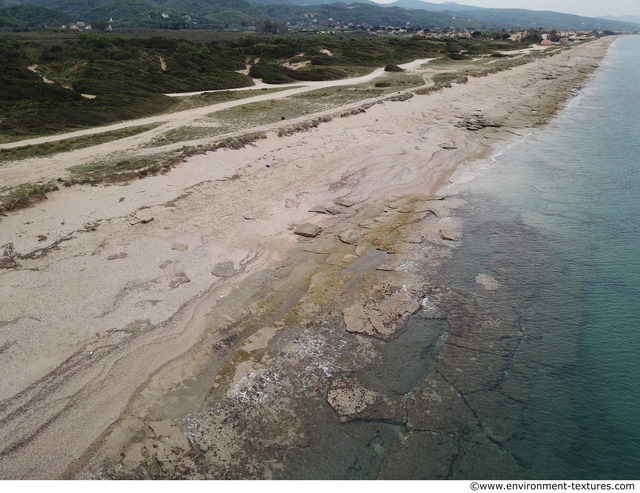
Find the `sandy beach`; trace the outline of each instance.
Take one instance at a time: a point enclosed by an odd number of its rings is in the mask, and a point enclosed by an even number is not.
[[[191,157],[167,171],[143,179],[63,188],[27,208],[0,215],[0,403],[0,479],[111,478],[278,478],[277,460],[312,442],[311,402],[327,401],[341,420],[380,419],[409,424],[411,430],[431,429],[414,408],[420,407],[416,396],[403,403],[346,376],[337,377],[316,364],[301,388],[307,356],[315,345],[339,347],[330,363],[349,371],[375,363],[379,349],[395,335],[408,315],[427,308],[437,315],[447,306],[447,289],[437,282],[437,267],[464,238],[454,212],[460,200],[446,195],[446,186],[485,160],[551,117],[585,82],[614,39],[604,38],[507,70],[424,94],[410,89],[411,98],[369,100],[365,112],[335,118],[307,131],[279,137],[272,126],[263,126],[268,136],[238,150],[223,149]],[[76,158],[72,154],[42,159],[27,171],[24,161],[0,166],[0,182],[19,181],[26,175],[50,179]],[[379,477],[402,477],[403,448],[394,441]],[[486,349],[495,341],[519,336],[508,328],[498,328],[474,342]],[[293,232],[307,222],[323,229],[311,239]],[[109,149],[104,143],[100,150],[76,150],[79,161]],[[487,277],[478,279],[478,289],[493,293],[494,281]],[[452,404],[440,412],[463,418],[466,414]],[[406,265],[420,261],[427,276],[418,276]],[[420,446],[449,444],[411,435]],[[442,354],[440,362],[454,369],[457,356]],[[433,377],[428,384],[446,394],[443,383]],[[429,75],[430,67],[412,65],[409,69]],[[333,110],[334,114],[360,107],[362,102]],[[257,417],[238,425],[238,413]],[[478,437],[485,453],[494,443]],[[266,377],[278,373],[278,386]],[[183,425],[195,414],[192,429]]]

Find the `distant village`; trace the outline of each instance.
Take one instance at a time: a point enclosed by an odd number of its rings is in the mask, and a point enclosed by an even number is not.
[[[330,34],[342,32],[367,32],[372,34],[385,35],[414,36],[428,38],[460,38],[489,37],[503,40],[520,41],[526,38],[537,38],[543,46],[555,44],[564,45],[593,38],[605,34],[614,34],[608,32],[584,30],[572,31],[559,31],[553,30],[542,33],[533,29],[521,31],[505,31],[460,29],[453,26],[442,28],[437,27],[432,29],[412,26],[408,22],[403,26],[373,26],[361,24],[343,23],[333,18],[329,18],[326,22],[321,24],[313,14],[304,14],[304,18],[297,22],[277,23],[272,21],[273,25],[283,26],[281,30],[263,31],[257,27],[261,21],[253,25],[243,23],[239,24],[226,24],[226,30],[233,31],[247,31],[280,33],[285,32],[304,32],[312,34]],[[58,27],[63,30],[79,32],[95,30],[106,31],[113,31],[115,22],[112,17],[107,21],[76,22]],[[163,13],[159,16],[166,22],[173,21],[171,29],[198,29],[198,19],[189,15],[173,16],[168,13]],[[52,27],[44,25],[41,27]]]

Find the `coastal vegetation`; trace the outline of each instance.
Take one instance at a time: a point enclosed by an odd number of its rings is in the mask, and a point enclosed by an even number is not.
[[[440,40],[411,37],[378,37],[364,34],[311,36],[245,36],[237,40],[200,42],[168,38],[127,38],[84,33],[72,41],[61,39],[56,42],[41,42],[0,39],[0,142],[91,127],[178,110],[181,103],[165,94],[172,93],[249,87],[253,85],[252,77],[274,84],[339,79],[368,72],[374,68],[395,65],[421,58],[434,58],[465,52],[465,57],[494,53],[498,50],[521,46],[516,43],[483,39],[457,40],[448,38]],[[302,64],[296,70],[285,64]]]
[[[33,157],[42,157],[98,145],[136,135],[154,129],[163,123],[155,123],[155,124],[136,126],[118,130],[54,141],[40,144],[9,148],[0,149],[0,165],[5,161],[9,161]]]

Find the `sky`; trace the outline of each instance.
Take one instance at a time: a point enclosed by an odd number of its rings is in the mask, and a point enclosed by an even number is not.
[[[456,3],[491,8],[520,8],[534,10],[548,10],[592,17],[598,17],[604,15],[611,15],[615,16],[626,15],[640,15],[640,0],[609,0],[605,1],[601,0],[454,0]],[[394,0],[373,0],[379,3],[390,3]],[[434,3],[442,3],[442,0],[425,0]]]

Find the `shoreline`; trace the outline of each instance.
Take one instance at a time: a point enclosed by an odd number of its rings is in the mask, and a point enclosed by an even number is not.
[[[374,106],[367,113],[333,121],[308,133],[279,138],[272,136],[247,149],[200,156],[164,175],[119,186],[95,187],[96,214],[71,216],[69,210],[89,210],[86,194],[77,189],[60,192],[47,203],[7,215],[2,226],[12,226],[16,251],[27,252],[38,243],[35,230],[61,218],[74,238],[61,242],[38,258],[18,260],[24,267],[6,271],[4,278],[16,284],[34,268],[45,274],[27,276],[26,284],[46,315],[61,309],[65,299],[82,300],[82,292],[100,292],[98,297],[52,319],[45,330],[42,313],[30,313],[18,303],[12,304],[13,313],[2,317],[2,329],[22,328],[44,336],[47,330],[68,341],[63,320],[91,320],[92,331],[75,334],[76,342],[53,354],[34,344],[33,350],[44,357],[38,366],[27,362],[32,378],[14,382],[22,391],[16,394],[8,386],[2,389],[2,417],[7,431],[24,430],[18,438],[4,440],[9,444],[0,460],[1,478],[35,477],[76,476],[83,467],[106,438],[103,456],[112,461],[130,441],[141,442],[139,423],[158,423],[156,437],[164,433],[186,446],[175,429],[157,409],[170,409],[164,401],[173,387],[187,381],[198,388],[191,395],[208,394],[207,385],[248,337],[272,327],[308,294],[318,269],[331,278],[357,262],[363,262],[361,276],[375,264],[358,260],[395,244],[400,213],[409,237],[428,238],[446,250],[446,240],[437,237],[439,229],[455,230],[455,221],[441,213],[427,231],[411,231],[425,226],[415,207],[438,208],[425,197],[445,185],[460,163],[488,155],[510,129],[529,121],[534,111],[551,115],[564,91],[559,89],[526,115],[517,100],[535,101],[536,91],[510,99],[518,110],[506,114],[514,126],[487,127],[476,133],[455,126],[458,111],[470,116],[480,106],[485,119],[502,118],[507,108],[489,100],[484,81],[506,83],[516,74],[536,83],[533,65],[556,60],[577,50],[600,53],[591,43],[553,57],[426,96],[416,96],[407,102],[390,102]],[[361,222],[388,215],[370,232],[394,236],[386,243],[364,248],[327,237],[331,232],[362,231]],[[44,469],[34,470],[33,459],[64,439],[80,422],[84,437],[74,437],[66,455]],[[288,227],[311,220],[326,228],[317,239],[298,243]],[[335,218],[304,213],[315,205],[330,206],[335,198],[356,201]],[[58,299],[49,292],[61,281],[69,282],[88,268],[92,277],[75,293],[66,292]],[[209,271],[216,264],[230,261],[235,265],[234,276],[214,279]],[[55,415],[37,416],[56,394],[67,399]],[[409,207],[406,212],[393,213],[388,203],[419,191],[424,194],[398,207]],[[324,253],[304,252],[304,244],[324,242]],[[300,250],[312,257],[282,262],[289,254]],[[393,253],[408,260],[416,252],[410,249]],[[91,409],[102,411],[100,421],[91,423]],[[143,258],[156,258],[152,276]],[[16,414],[24,408],[34,411],[33,417]],[[331,296],[318,306],[331,309]],[[397,290],[398,278],[384,289]],[[209,179],[191,184],[200,173]],[[8,372],[14,380],[25,370]],[[342,227],[355,219],[354,227],[340,231]],[[238,359],[227,373],[237,373]],[[159,197],[149,201],[149,189]],[[242,327],[260,321],[261,327]],[[396,306],[388,313],[410,307]],[[370,335],[360,332],[357,337],[367,339]],[[288,269],[287,283],[280,282]],[[287,312],[273,311],[274,304]],[[47,229],[48,237],[60,235]],[[211,170],[211,158],[219,168]],[[126,272],[126,279],[113,278]],[[337,150],[327,153],[327,144]],[[236,290],[243,283],[250,287]]]

